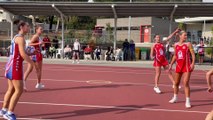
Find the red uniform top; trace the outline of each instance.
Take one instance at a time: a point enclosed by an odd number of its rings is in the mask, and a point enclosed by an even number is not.
[[[168,62],[165,56],[165,51],[164,53],[165,49],[162,43],[157,43],[155,44],[154,45],[154,49],[153,47],[154,51],[155,57],[153,66],[155,67],[159,67],[168,65]]]
[[[90,54],[92,51],[92,49],[87,47],[87,48],[84,49],[84,52],[88,54]]]
[[[5,76],[7,78],[11,80],[23,80],[23,63],[24,59],[21,56],[19,51],[19,47],[18,44],[15,43],[15,38],[18,37],[23,36],[19,34],[17,34],[13,39],[11,42],[10,52],[10,56],[6,65]]]
[[[179,45],[177,44],[179,43],[175,44],[175,48],[176,62],[176,72],[179,73],[190,72],[192,71],[190,67],[191,63],[190,57],[190,53],[189,46],[188,47],[189,43],[185,43],[181,45]]]
[[[39,53],[35,53],[37,54],[32,56],[32,60],[35,62],[39,62],[42,61],[41,47],[41,45],[36,45],[34,46],[35,50]],[[38,40],[37,40],[33,43],[38,43],[42,41],[42,40],[39,36]]]
[[[46,43],[42,46],[46,51],[47,48],[48,50],[51,45],[50,43]],[[48,37],[44,37],[46,38],[43,38],[43,42],[50,42],[50,39]]]

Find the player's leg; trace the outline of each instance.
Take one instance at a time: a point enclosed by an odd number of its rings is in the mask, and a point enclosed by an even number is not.
[[[33,68],[29,63],[27,69],[24,74],[24,79],[23,84],[25,92],[27,89],[26,85],[26,81],[30,73],[32,72]]]
[[[173,77],[172,71],[168,70],[169,68],[169,66],[167,64],[165,67],[164,65],[164,70],[168,72],[168,76],[171,81],[174,87],[175,83],[174,76]]]
[[[44,88],[44,86],[41,82],[42,70],[42,61],[37,61],[39,62],[35,62],[34,65],[36,70],[37,78],[37,83],[35,87],[35,88],[40,89]]]
[[[155,84],[154,91],[159,94],[161,93],[161,92],[158,86],[159,84],[159,80],[161,72],[161,67],[160,66],[156,66],[155,69],[155,73],[156,71],[155,76]]]
[[[184,74],[184,79],[183,77],[184,84],[184,88],[186,100],[185,106],[187,107],[185,108],[190,108],[191,107],[190,100],[190,87],[189,83],[191,74],[191,72],[187,72],[185,73]]]
[[[173,98],[168,102],[173,103],[177,102],[177,98],[178,100],[177,96],[179,91],[179,86],[182,75],[182,73],[175,73],[175,77],[174,81],[175,79],[174,90],[174,94]]]
[[[6,94],[5,92],[4,100],[2,108],[0,112],[0,116],[2,116],[7,113],[8,108],[9,106],[10,100],[15,90],[13,86],[12,81],[8,79],[8,88]]]
[[[23,81],[21,80],[12,80],[12,84],[13,84],[15,90],[10,100],[8,111],[3,117],[6,119],[13,120],[17,119],[16,118],[15,114],[13,113],[16,106],[19,100],[19,99],[23,92]]]
[[[212,92],[213,90],[212,86],[211,77],[213,74],[213,69],[212,69],[206,73],[206,77],[208,88],[208,92]]]

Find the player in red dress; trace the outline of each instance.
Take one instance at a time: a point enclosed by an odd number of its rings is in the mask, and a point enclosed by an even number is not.
[[[161,73],[161,67],[162,67],[166,70],[168,70],[169,66],[168,67],[168,62],[165,55],[165,50],[164,46],[161,42],[160,39],[160,35],[156,35],[154,36],[155,40],[155,44],[151,47],[150,57],[155,60],[153,65],[155,69],[156,72],[155,77],[155,84],[154,91],[159,94],[161,93],[161,91],[158,86],[159,82],[159,80]],[[178,31],[179,33],[179,29],[176,29],[172,34],[168,36],[168,38],[164,41],[169,41]],[[169,71],[168,72],[169,77],[173,84],[174,84],[174,80],[172,74],[172,73],[173,72]]]
[[[180,83],[181,77],[183,76],[185,91],[186,100],[185,105],[186,108],[190,108],[191,107],[190,100],[190,89],[189,82],[191,74],[192,70],[193,72],[195,61],[195,56],[193,48],[191,43],[189,42],[185,42],[187,39],[187,34],[185,31],[181,31],[179,34],[179,38],[180,38],[179,42],[175,44],[174,49],[175,53],[172,59],[171,64],[169,68],[171,70],[174,63],[176,60],[176,66],[175,83],[174,94],[173,98],[168,102],[173,103],[177,102],[177,95],[179,91],[179,89],[178,87]],[[192,62],[190,59],[192,56]]]
[[[42,44],[44,44],[44,43],[40,37],[41,33],[42,35],[43,30],[41,26],[36,26],[36,34],[34,35],[33,36],[29,44],[29,46],[33,46],[37,52],[36,54],[32,56],[32,61],[33,59],[35,70],[36,68],[37,78],[38,78],[37,83],[35,87],[35,88],[40,89],[44,88],[44,86],[41,82],[42,70],[42,63],[43,57],[41,51]],[[27,89],[26,86],[26,80],[31,71],[25,71],[27,72],[24,77],[24,87],[25,91]]]
[[[6,119],[11,120],[16,120],[16,117],[14,113],[13,114],[16,104],[18,103],[19,99],[22,94],[23,90],[23,61],[25,60],[29,65],[28,64],[28,69],[32,69],[33,67],[33,63],[29,56],[26,54],[25,49],[25,41],[24,37],[29,31],[29,24],[25,22],[17,20],[13,23],[17,24],[18,30],[19,31],[17,35],[16,34],[12,41],[11,39],[10,55],[9,59],[6,65],[5,76],[8,80],[8,89],[4,97],[4,100],[2,109],[0,111],[0,116],[2,116]]]

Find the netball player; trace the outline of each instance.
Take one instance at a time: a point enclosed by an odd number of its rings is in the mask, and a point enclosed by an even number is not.
[[[187,34],[185,31],[181,31],[179,34],[179,42],[176,43],[174,47],[174,50],[175,52],[171,62],[171,64],[169,68],[171,71],[172,66],[176,60],[176,68],[175,81],[174,94],[173,98],[168,102],[173,103],[177,102],[177,97],[179,90],[178,86],[179,86],[181,78],[183,77],[184,85],[185,95],[186,99],[185,106],[186,108],[190,108],[191,107],[190,98],[190,88],[189,83],[191,74],[194,68],[195,60],[195,54],[191,43],[190,42],[186,42],[187,38]],[[192,56],[192,61],[191,61],[190,57],[191,58]]]

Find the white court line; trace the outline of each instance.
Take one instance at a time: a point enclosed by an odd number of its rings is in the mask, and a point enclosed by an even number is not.
[[[83,83],[87,83],[87,84],[89,83],[87,82],[91,80],[64,80],[50,79],[41,79],[44,81],[48,81],[63,82],[70,82]],[[127,82],[115,82],[111,81],[111,84],[119,84],[117,85],[121,84],[120,85],[124,84],[137,85],[151,86],[152,88],[154,85],[155,84],[147,83],[141,83]],[[159,86],[168,87],[172,87],[172,85],[163,84],[159,84]],[[200,86],[189,86],[192,88],[206,88],[208,87]],[[32,80],[38,80],[36,79],[29,79]]]
[[[145,68],[145,70],[142,68],[137,68],[135,71],[133,66],[131,69],[131,67],[129,68],[125,68],[125,66],[122,70],[122,68],[104,68],[106,67],[100,68],[85,67],[72,67],[74,66],[70,67],[65,66],[61,67],[63,66],[59,67],[58,66],[59,69],[68,70],[66,69],[73,70],[86,70],[90,71],[92,70],[99,71],[103,71],[108,70],[117,72],[117,71],[121,70],[135,72],[155,72],[154,68]],[[47,70],[51,69],[50,70],[56,69],[58,68],[56,67],[55,69],[54,67],[52,68],[47,69]],[[162,72],[165,72],[163,69],[162,67]],[[205,71],[203,69],[199,69],[197,70],[201,70]],[[204,74],[202,73],[195,73],[198,74]],[[195,65],[195,67],[197,66],[199,65]],[[202,67],[197,67],[200,68]]]
[[[115,109],[128,110],[132,110],[147,111],[153,111],[160,112],[158,111],[165,112],[174,112],[189,113],[193,113],[206,114],[210,112],[202,111],[197,111],[183,110],[167,109],[161,109],[149,108],[145,108],[129,107],[116,106],[100,105],[93,105],[77,104],[66,104],[50,103],[46,103],[30,102],[19,102],[19,104],[37,105],[41,105],[56,106],[60,106],[73,107],[77,107],[92,108],[96,108],[111,109]],[[4,101],[0,101],[1,103]]]
[[[116,71],[122,70],[125,71],[130,71],[134,72],[141,71],[146,71],[151,72],[149,71],[154,71],[154,68],[144,68],[146,69],[142,68],[137,69],[131,68],[126,68],[122,69],[118,68],[104,68],[106,67],[99,68],[85,67],[68,67],[64,66],[66,67],[60,67],[59,69],[68,69],[77,70],[75,69],[80,70],[108,70],[113,71],[111,70]],[[57,69],[59,68],[53,68],[55,67],[51,68],[48,69]]]
[[[149,73],[142,71],[140,72],[142,73],[130,72],[125,72],[111,71],[97,70],[81,70],[67,69],[63,69],[63,71],[69,71],[84,72],[95,72],[106,73],[106,72],[110,73],[119,74],[123,74],[127,73],[130,74],[145,75],[155,75],[154,71],[149,71]],[[196,73],[197,74],[192,74],[192,76],[201,77],[202,77],[202,76]],[[45,70],[54,71],[58,71],[60,70],[54,69],[47,69]],[[161,73],[161,75],[165,75],[168,76],[168,74],[166,73]],[[151,72],[153,73],[150,73]]]
[[[40,119],[36,118],[17,118],[17,120],[54,120],[52,119],[44,119],[38,118]],[[2,117],[0,117],[1,119],[5,119]]]

